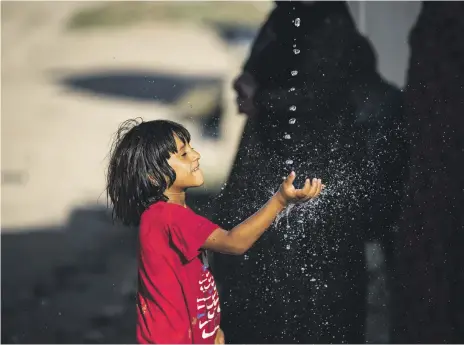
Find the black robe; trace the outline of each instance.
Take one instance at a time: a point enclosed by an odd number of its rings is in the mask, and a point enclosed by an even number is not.
[[[406,185],[407,194],[398,230],[395,234],[396,263],[395,272],[396,289],[394,294],[393,341],[400,343],[464,343],[464,251],[464,38],[464,2],[424,2],[417,22],[410,34],[411,55],[405,94],[405,114],[411,149],[410,175]]]
[[[401,96],[399,91],[382,80],[375,69],[375,58],[369,43],[357,32],[345,2],[318,2],[309,6],[294,2],[278,4],[258,35],[244,69],[254,75],[259,85],[255,100],[259,115],[246,124],[238,152],[227,184],[214,203],[213,218],[220,226],[230,229],[258,210],[277,189],[283,177],[293,169],[297,174],[296,186],[300,186],[306,177],[322,179],[327,186],[326,191],[317,200],[291,208],[272,226],[244,256],[214,255],[213,269],[220,288],[223,313],[222,325],[229,343],[364,343],[364,323],[366,315],[366,275],[364,255],[365,238],[376,238],[383,235],[397,209],[389,206],[396,203],[385,202],[380,195],[393,184],[393,189],[398,188],[399,170],[382,166],[385,158],[400,167],[402,142],[392,145],[390,139],[401,135]],[[300,26],[294,26],[294,18],[300,18]],[[372,209],[373,200],[382,204]],[[299,55],[293,49],[300,49]]]

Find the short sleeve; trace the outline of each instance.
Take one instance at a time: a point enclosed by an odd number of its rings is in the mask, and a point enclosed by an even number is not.
[[[182,254],[187,261],[190,261],[199,255],[201,248],[207,239],[219,226],[189,209],[176,205],[171,212],[169,227],[170,236],[173,244]]]

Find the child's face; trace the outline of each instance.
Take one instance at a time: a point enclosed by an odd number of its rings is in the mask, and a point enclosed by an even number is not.
[[[189,143],[184,143],[176,136],[174,136],[177,148],[177,153],[170,155],[172,156],[168,159],[168,163],[176,173],[176,178],[173,185],[169,189],[174,192],[175,191],[180,192],[190,187],[196,187],[201,186],[204,182],[204,178],[199,166],[200,154],[191,147]]]

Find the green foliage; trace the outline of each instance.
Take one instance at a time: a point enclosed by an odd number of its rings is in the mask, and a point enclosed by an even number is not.
[[[77,13],[73,16],[68,24],[70,29],[78,29],[102,27],[128,25],[133,25],[141,22],[158,21],[172,21],[200,23],[213,26],[218,25],[224,25],[257,26],[262,22],[272,5],[270,1],[269,2],[211,1],[204,1],[200,2],[192,1],[185,2],[179,1],[134,2],[112,2],[104,3],[93,8],[83,10]]]

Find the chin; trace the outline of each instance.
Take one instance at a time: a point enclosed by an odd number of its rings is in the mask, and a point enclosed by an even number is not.
[[[186,190],[194,188],[197,188],[203,186],[204,182],[205,181],[201,181],[201,182],[192,183],[191,185],[185,188]]]
[[[198,175],[200,176],[195,176],[195,179],[192,184],[191,187],[199,187],[203,185],[204,183],[204,177],[202,173],[200,172]]]
[[[205,181],[204,182],[204,178],[202,175],[200,180],[199,178],[197,181],[197,184],[198,182],[197,187],[203,186]]]

